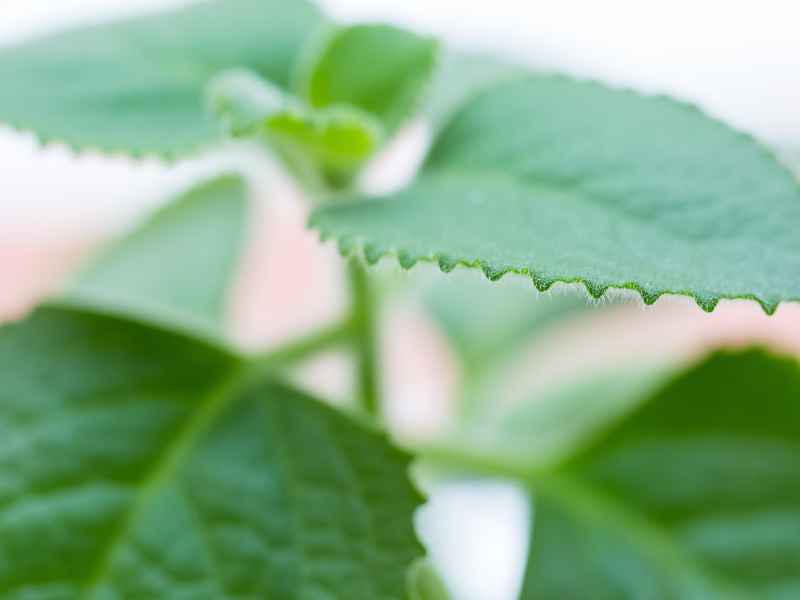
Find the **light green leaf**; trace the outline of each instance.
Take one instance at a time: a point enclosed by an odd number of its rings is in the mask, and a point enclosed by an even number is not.
[[[284,111],[294,104],[292,98],[278,87],[251,71],[243,69],[233,69],[217,75],[209,84],[206,91],[210,110],[222,123],[229,134],[236,138],[256,134],[267,118],[273,115]]]
[[[129,234],[106,249],[80,273],[64,295],[66,300],[111,312],[171,325],[184,324],[187,328],[218,333],[224,323],[228,287],[234,275],[243,239],[246,203],[244,182],[237,176],[222,176],[194,187],[158,211]]]
[[[608,288],[636,289],[648,305],[666,293],[692,296],[704,310],[712,311],[720,298],[755,298],[769,314],[783,301],[800,301],[800,238],[795,229],[800,220],[800,188],[795,178],[752,139],[731,130],[690,107],[662,97],[648,97],[562,77],[533,75],[480,92],[455,115],[434,145],[418,180],[405,190],[376,202],[357,201],[323,207],[311,219],[323,236],[337,238],[345,250],[361,245],[372,260],[393,252],[406,267],[419,260],[437,261],[446,272],[458,264],[481,268],[491,280],[511,271],[529,275],[540,291],[557,282],[582,282],[593,297],[601,297]]]
[[[734,354],[718,354],[680,376],[595,431],[556,466],[536,473],[531,481],[535,496],[533,533],[522,599],[555,598],[791,598],[800,595],[800,427],[800,366],[793,360],[779,359],[757,350]],[[585,399],[591,403],[593,391],[587,390]]]
[[[205,107],[204,88],[210,79],[225,68],[246,67],[282,86],[287,86],[296,55],[307,37],[322,22],[317,10],[304,0],[220,0],[197,3],[177,11],[111,24],[82,28],[0,51],[0,79],[6,83],[0,92],[0,120],[17,128],[34,131],[43,141],[62,141],[74,147],[139,154],[154,154],[170,157],[190,152],[218,140],[217,125]]]
[[[408,575],[409,600],[450,600],[451,597],[443,581],[430,562],[426,559],[418,559],[409,570]]]
[[[253,73],[237,71],[223,74],[212,82],[209,92],[210,102],[215,112],[234,136],[261,138],[283,159],[287,166],[300,180],[313,188],[346,187],[360,168],[374,153],[382,142],[384,134],[381,124],[371,115],[352,107],[338,106],[318,109],[310,108],[282,92]]]
[[[518,78],[526,71],[520,66],[488,55],[470,54],[451,49],[443,49],[435,74],[428,89],[422,109],[422,113],[431,123],[433,130],[437,133],[463,104],[482,91],[507,80]]]
[[[484,280],[480,274],[470,270],[455,270],[449,278],[438,277],[423,291],[423,302],[445,332],[464,364],[465,371],[470,377],[488,369],[512,355],[524,342],[529,341],[559,320],[572,315],[588,306],[587,300],[576,294],[557,299],[546,297],[533,298],[529,286],[519,278],[508,278],[494,285]]]
[[[412,530],[412,514],[420,499],[407,480],[408,457],[374,434],[313,399],[277,383],[251,381],[248,363],[219,349],[137,323],[72,309],[45,307],[22,322],[0,329],[0,555],[0,597],[10,600],[52,600],[154,598],[209,600],[240,598],[399,600],[405,596],[406,570],[421,552]]]
[[[369,113],[380,119],[388,130],[393,130],[412,115],[422,97],[435,65],[438,47],[436,41],[389,25],[363,24],[331,29],[301,70],[298,83],[300,95],[313,107],[321,108],[337,105],[348,105]]]

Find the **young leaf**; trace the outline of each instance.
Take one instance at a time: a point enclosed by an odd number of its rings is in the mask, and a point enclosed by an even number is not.
[[[157,212],[129,234],[104,251],[80,273],[65,294],[65,299],[99,309],[155,322],[186,325],[192,328],[216,331],[223,325],[228,287],[234,274],[243,238],[246,202],[244,182],[237,176],[222,176],[194,187]]]
[[[0,598],[271,598],[304,599],[308,598],[402,600],[407,569],[421,552],[412,529],[412,514],[420,500],[407,479],[408,458],[378,436],[309,397],[277,383],[251,381],[249,363],[216,348],[134,322],[72,309],[49,307],[37,310],[26,321],[0,329],[0,435],[4,441],[0,450]]]
[[[243,69],[232,69],[221,73],[211,80],[206,91],[210,110],[222,123],[227,133],[235,137],[242,137],[255,134],[268,117],[286,110],[294,104],[291,97],[278,87],[251,71]]]
[[[426,559],[418,559],[410,568],[408,574],[408,578],[409,600],[451,600],[451,597],[443,581],[430,562]]]
[[[204,89],[211,77],[226,68],[247,67],[282,86],[287,86],[294,60],[307,36],[322,21],[316,9],[304,0],[220,0],[197,3],[177,11],[110,24],[81,28],[0,51],[0,80],[5,82],[0,93],[0,122],[36,133],[43,141],[62,141],[76,148],[174,157],[218,140],[217,126],[205,108]]]
[[[312,107],[322,108],[337,105],[349,105],[374,115],[391,131],[412,115],[425,90],[436,62],[437,44],[434,40],[387,25],[355,25],[332,29],[310,61],[302,69],[298,85],[300,93]]]
[[[210,86],[209,97],[213,109],[233,136],[261,138],[283,159],[286,165],[300,180],[313,188],[329,186],[334,188],[347,186],[360,168],[376,151],[383,139],[384,133],[381,124],[372,116],[353,107],[339,106],[316,109],[307,107],[252,73],[239,70],[223,74],[214,80]]]
[[[800,469],[800,366],[792,360],[778,359],[757,350],[734,354],[718,354],[684,374],[587,439],[556,467],[539,473],[531,480],[535,497],[533,533],[522,598],[788,598],[800,595]]]
[[[755,298],[769,314],[783,301],[800,301],[800,238],[795,231],[800,218],[800,188],[792,175],[751,139],[731,130],[690,107],[662,97],[648,97],[562,77],[533,75],[480,92],[457,112],[434,145],[419,179],[405,190],[377,202],[356,201],[323,207],[311,219],[324,236],[337,238],[346,248],[362,244],[372,257],[391,252],[415,260],[438,261],[445,271],[458,264],[481,268],[493,281],[509,271],[529,275],[538,289],[547,290],[555,281],[582,282],[593,297],[601,297],[609,287],[635,289],[649,305],[664,293],[691,295],[704,310],[712,311],[720,298]]]

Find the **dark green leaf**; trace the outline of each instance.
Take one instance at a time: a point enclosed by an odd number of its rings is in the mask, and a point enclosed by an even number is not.
[[[682,375],[592,432],[554,467],[541,471],[531,480],[535,495],[533,534],[522,599],[545,598],[792,598],[800,594],[800,384],[800,366],[795,361],[775,358],[757,350],[734,354],[718,354]],[[591,403],[594,391],[587,389],[585,399]]]
[[[437,57],[437,45],[435,41],[388,25],[355,25],[331,30],[302,72],[299,83],[300,93],[312,107],[327,107],[335,105],[350,105],[378,117],[390,131],[412,115],[430,79]]]
[[[132,232],[101,253],[76,279],[67,291],[66,298],[70,301],[117,313],[162,323],[183,324],[190,328],[217,331],[223,325],[228,288],[234,274],[243,238],[246,202],[244,182],[238,176],[223,176],[193,188],[157,212]]]
[[[0,329],[0,597],[11,600],[143,599],[208,600],[241,598],[401,600],[405,593],[407,568],[421,552],[412,530],[411,516],[420,499],[407,480],[408,457],[392,448],[386,441],[311,398],[276,383],[250,381],[247,363],[224,351],[136,323],[75,310],[52,307],[37,310],[28,320]]]
[[[664,293],[691,295],[705,311],[713,310],[720,298],[755,298],[769,314],[783,301],[800,301],[800,239],[795,228],[800,221],[800,188],[794,177],[757,143],[683,104],[661,97],[648,97],[562,77],[533,75],[480,92],[453,117],[434,145],[419,179],[407,189],[377,202],[356,201],[323,208],[312,217],[312,224],[347,248],[362,245],[369,258],[395,252],[406,266],[418,260],[437,261],[446,272],[458,264],[481,268],[493,280],[510,271],[529,275],[538,289],[546,290],[555,282],[582,282],[593,297],[601,297],[608,288],[635,289],[649,305]]]
[[[80,29],[34,41],[0,52],[0,80],[5,82],[0,93],[0,120],[18,128],[34,131],[43,141],[60,140],[74,147],[140,154],[151,153],[169,157],[189,152],[218,139],[217,125],[205,107],[204,88],[210,79],[225,68],[246,67],[284,87],[288,84],[294,60],[306,38],[322,21],[317,11],[304,0],[218,0],[197,3],[175,12]]]

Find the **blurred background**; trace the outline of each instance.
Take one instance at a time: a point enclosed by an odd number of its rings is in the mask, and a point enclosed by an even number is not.
[[[400,439],[426,439],[451,429],[462,413],[481,414],[487,403],[510,403],[531,396],[569,375],[601,372],[623,362],[686,361],[714,347],[759,343],[786,353],[800,354],[800,306],[781,305],[774,317],[766,317],[755,303],[723,301],[710,316],[685,299],[663,298],[650,308],[624,297],[592,305],[583,292],[565,286],[540,296],[528,282],[509,277],[490,285],[480,274],[457,271],[444,282],[435,270],[420,266],[407,273],[385,260],[376,274],[386,291],[397,292],[384,317],[383,353],[388,415]],[[800,5],[790,0],[752,2],[692,1],[587,3],[570,0],[534,3],[510,0],[465,3],[452,0],[328,0],[320,3],[342,21],[380,20],[408,26],[438,36],[455,45],[488,51],[546,70],[556,69],[652,93],[667,93],[698,104],[709,113],[765,142],[800,174]],[[232,167],[246,171],[255,183],[249,243],[233,297],[230,319],[232,334],[246,347],[264,347],[333,319],[342,310],[341,261],[332,244],[320,245],[315,234],[304,231],[306,209],[299,192],[280,169],[252,147],[236,146],[176,164],[76,154],[58,145],[40,148],[32,136],[0,128],[0,319],[18,317],[49,290],[93,247],[124,229],[199,176]],[[458,480],[441,483],[420,516],[419,528],[459,599],[501,600],[514,597],[526,551],[527,503],[519,492],[507,483]],[[171,0],[7,0],[0,4],[0,46],[74,23],[96,22],[185,3]],[[412,123],[366,173],[364,185],[374,190],[390,190],[410,177],[428,141],[425,123]],[[341,400],[348,395],[346,357],[332,356],[316,362],[302,374],[305,383]],[[485,363],[500,348],[513,348],[503,369],[491,369],[480,385],[467,385],[474,364]],[[443,310],[464,298],[473,300],[460,311]]]

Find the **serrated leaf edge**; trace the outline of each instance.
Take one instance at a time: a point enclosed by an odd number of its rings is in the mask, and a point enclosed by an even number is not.
[[[107,146],[73,141],[57,135],[51,135],[39,129],[15,122],[1,121],[0,130],[5,129],[15,135],[28,137],[32,139],[39,150],[61,147],[70,152],[74,157],[93,156],[114,159],[128,159],[138,163],[153,160],[169,165],[185,160],[192,160],[200,157],[205,153],[213,150],[223,142],[224,138],[220,135],[204,143],[176,147],[170,150],[155,150],[151,148],[135,147]]]
[[[320,224],[317,216],[324,210],[313,213],[309,221],[309,227],[316,229],[322,242],[335,240],[342,257],[361,257],[368,265],[374,265],[386,257],[394,257],[403,270],[409,270],[420,262],[437,264],[442,273],[448,273],[458,266],[473,269],[479,269],[489,281],[497,281],[507,274],[512,273],[528,277],[539,292],[546,292],[556,283],[583,285],[588,295],[595,300],[601,300],[609,290],[632,291],[638,293],[645,305],[653,305],[661,296],[670,295],[689,297],[705,312],[712,313],[721,300],[755,300],[767,315],[772,316],[782,302],[800,302],[800,298],[788,298],[778,301],[772,301],[753,294],[721,294],[697,292],[690,290],[675,290],[644,286],[635,281],[600,281],[581,276],[549,274],[536,270],[498,265],[478,258],[463,256],[455,256],[445,253],[419,254],[405,249],[384,247],[364,240],[363,236],[340,236]]]

